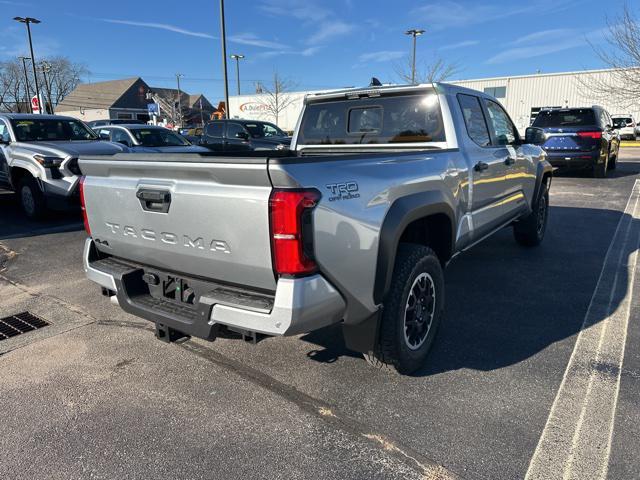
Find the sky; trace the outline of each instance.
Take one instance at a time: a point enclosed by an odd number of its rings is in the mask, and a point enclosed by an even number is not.
[[[531,0],[525,1],[503,0],[383,0],[226,0],[227,53],[245,54],[240,66],[242,93],[252,93],[256,81],[269,84],[275,72],[290,82],[296,91],[367,85],[373,75],[384,82],[398,82],[397,69],[409,63],[412,39],[403,34],[409,28],[425,29],[425,34],[417,39],[417,63],[422,66],[440,58],[456,67],[455,79],[464,79],[602,68],[602,63],[594,53],[592,45],[606,46],[607,23],[614,24],[624,4],[624,0]],[[223,97],[219,0],[190,0],[186,2],[158,0],[0,0],[0,60],[28,53],[25,27],[11,19],[16,16],[32,16],[43,22],[32,27],[36,59],[53,55],[63,55],[86,66],[91,73],[85,81],[99,81],[140,76],[151,86],[175,87],[175,73],[182,73],[181,88],[189,93],[203,93],[214,103]],[[235,61],[229,61],[230,95],[236,92]]]

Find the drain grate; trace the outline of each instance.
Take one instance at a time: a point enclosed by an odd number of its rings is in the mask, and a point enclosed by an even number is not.
[[[4,318],[0,318],[0,341],[47,326],[49,323],[27,311]]]

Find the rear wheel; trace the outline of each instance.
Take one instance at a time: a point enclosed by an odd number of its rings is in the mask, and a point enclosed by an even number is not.
[[[402,374],[412,373],[423,365],[430,349],[444,311],[444,281],[442,267],[434,251],[424,246],[412,244],[400,244],[390,290],[384,303],[377,343],[372,351],[364,355],[368,363],[378,368],[397,371]]]
[[[531,213],[526,217],[514,224],[513,229],[515,239],[521,245],[529,247],[540,245],[543,241],[548,220],[548,212],[549,196],[545,184],[541,186],[546,189],[539,197]]]
[[[33,177],[26,177],[19,183],[18,193],[21,206],[26,216],[31,219],[35,220],[41,218],[44,214],[46,210],[46,204],[43,193],[41,191],[39,186]]]
[[[606,178],[607,171],[608,167],[609,160],[608,157],[605,163],[597,163],[593,165],[592,176],[595,178]]]
[[[617,166],[617,160],[618,154],[616,154],[609,159],[608,166],[607,165],[608,170],[615,170]]]

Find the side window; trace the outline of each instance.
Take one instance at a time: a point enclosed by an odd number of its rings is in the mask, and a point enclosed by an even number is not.
[[[9,142],[10,140],[10,136],[8,128],[4,121],[0,120],[0,137],[3,142]]]
[[[116,142],[120,142],[122,141],[128,143],[126,144],[131,144],[131,141],[129,136],[124,130],[118,129],[113,129],[111,135],[111,141]]]
[[[213,122],[206,125],[206,127],[205,132],[207,136],[216,137],[222,137],[223,135],[223,126],[224,126],[222,122]]]
[[[501,106],[494,102],[489,100],[485,100],[487,108],[489,114],[490,126],[496,140],[497,145],[511,145],[515,144],[518,138],[515,127],[506,113]]]
[[[471,95],[459,94],[458,97],[458,101],[462,111],[468,133],[470,137],[474,142],[483,147],[489,146],[491,142],[490,137],[485,118],[480,102],[479,98]]]
[[[227,138],[242,138],[242,133],[246,136],[248,136],[247,132],[246,131],[242,125],[234,123],[228,123],[227,126],[227,132],[226,134]],[[238,134],[241,134],[241,136],[238,136]]]

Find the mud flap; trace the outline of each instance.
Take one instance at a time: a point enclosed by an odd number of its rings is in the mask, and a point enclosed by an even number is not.
[[[362,353],[367,353],[373,351],[376,344],[379,330],[380,310],[362,322],[357,324],[342,324],[342,331],[346,348]]]

